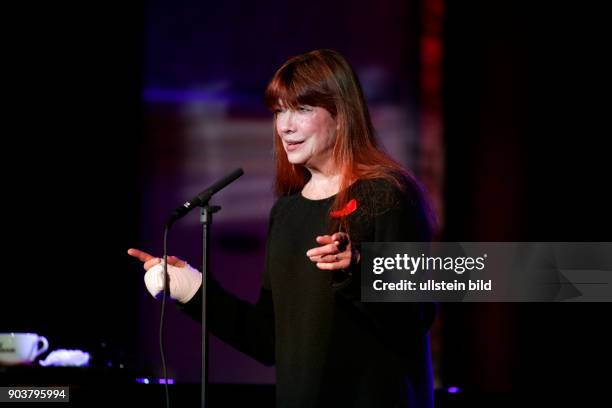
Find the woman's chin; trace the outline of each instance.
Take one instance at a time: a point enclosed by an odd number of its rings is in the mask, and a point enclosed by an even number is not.
[[[287,156],[288,162],[294,165],[303,165],[305,162],[305,160],[301,157],[297,155],[293,155],[289,154]]]

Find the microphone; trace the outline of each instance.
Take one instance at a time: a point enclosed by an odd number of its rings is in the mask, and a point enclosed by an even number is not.
[[[184,216],[194,208],[206,204],[214,194],[228,185],[244,174],[243,169],[239,168],[232,172],[216,182],[205,190],[201,192],[193,198],[176,209],[169,218],[166,224],[168,228],[177,220]]]

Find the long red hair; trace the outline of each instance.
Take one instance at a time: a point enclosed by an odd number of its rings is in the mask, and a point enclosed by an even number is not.
[[[277,70],[267,87],[264,98],[265,105],[273,111],[279,109],[281,100],[285,107],[296,109],[301,105],[317,106],[326,109],[334,118],[338,126],[332,156],[337,167],[341,170],[340,189],[332,205],[332,210],[343,208],[349,199],[349,186],[358,179],[385,179],[404,191],[407,183],[421,188],[411,173],[380,148],[376,139],[370,116],[358,78],[352,68],[341,54],[335,51],[323,49],[313,51],[291,58]],[[279,133],[274,125],[274,146],[276,167],[275,182],[275,191],[278,196],[300,192],[310,178],[310,174],[304,166],[291,164],[288,160]]]

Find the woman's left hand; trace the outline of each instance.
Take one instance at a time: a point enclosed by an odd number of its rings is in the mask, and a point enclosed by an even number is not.
[[[349,235],[343,232],[338,232],[331,235],[316,236],[316,242],[321,246],[309,249],[306,254],[312,262],[314,262],[319,269],[329,270],[348,269],[351,265],[359,262],[360,256],[359,252],[352,246]]]

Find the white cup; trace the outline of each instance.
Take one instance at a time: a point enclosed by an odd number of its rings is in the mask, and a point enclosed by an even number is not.
[[[33,362],[37,357],[48,349],[48,342],[46,338],[33,333],[0,333],[0,365],[8,365],[29,364]]]

